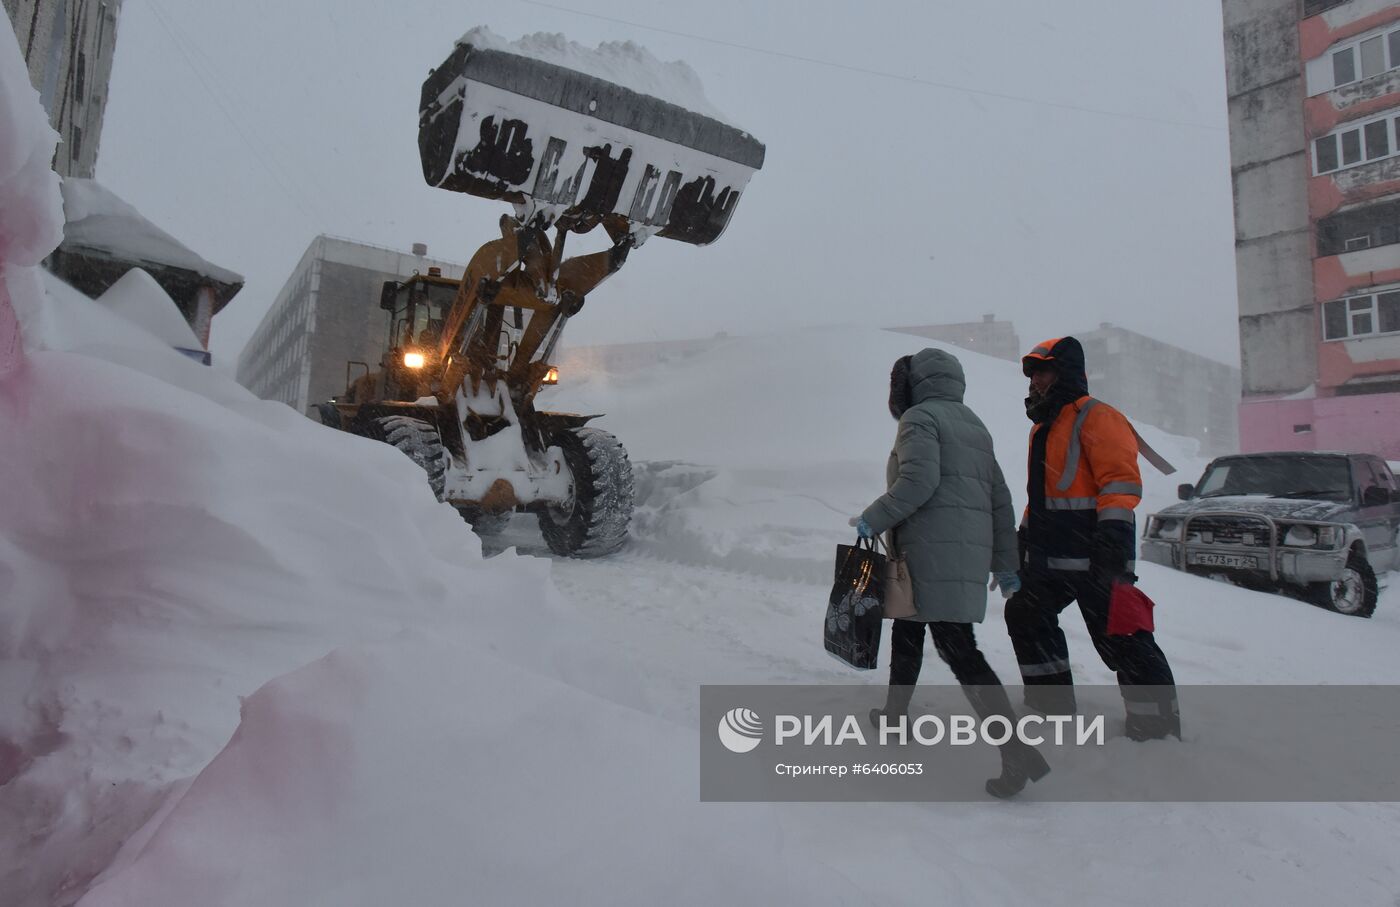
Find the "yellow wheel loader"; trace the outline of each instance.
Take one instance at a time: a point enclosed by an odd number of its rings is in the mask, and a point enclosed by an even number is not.
[[[514,53],[462,44],[425,81],[421,95],[419,145],[424,175],[429,185],[511,203],[514,211],[500,220],[500,235],[474,253],[460,282],[430,272],[385,285],[381,305],[391,319],[388,347],[378,364],[319,410],[324,423],[396,446],[421,466],[439,499],[453,504],[479,532],[494,529],[514,511],[535,512],[550,550],[562,555],[591,558],[612,553],[625,543],[633,505],[632,471],[625,449],[613,435],[587,424],[597,416],[537,411],[533,403],[541,387],[558,379],[552,360],[566,322],[579,313],[592,290],[624,264],[629,252],[654,235],[703,246],[720,237],[751,175],[763,165],[764,146],[746,133],[708,117],[586,74]],[[611,242],[606,251],[566,258],[566,238],[602,227]]]

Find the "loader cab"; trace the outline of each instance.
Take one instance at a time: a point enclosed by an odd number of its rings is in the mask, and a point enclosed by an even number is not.
[[[457,281],[442,277],[436,268],[432,268],[427,276],[416,274],[404,282],[388,281],[383,286],[380,307],[390,313],[389,341],[381,363],[391,384],[399,388],[399,393],[390,393],[391,397],[415,399],[418,395],[415,389],[434,373],[442,331],[457,292]]]

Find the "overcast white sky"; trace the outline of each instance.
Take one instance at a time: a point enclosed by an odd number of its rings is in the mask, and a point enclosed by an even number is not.
[[[432,256],[462,261],[494,232],[504,204],[429,188],[422,180],[415,139],[421,81],[469,27],[485,24],[505,38],[549,30],[590,46],[606,40],[636,40],[664,60],[683,59],[699,73],[711,102],[767,144],[768,155],[722,239],[707,248],[654,239],[590,299],[566,340],[583,343],[775,331],[812,323],[912,324],[974,320],[990,312],[1014,321],[1024,345],[1109,321],[1235,364],[1238,352],[1220,6],[1218,0],[904,0],[880,2],[557,0],[571,11],[519,0],[240,0],[125,0],[97,177],[199,253],[246,276],[247,286],[214,322],[212,348],[225,363],[237,354],[314,236],[325,232],[397,248],[425,241]]]

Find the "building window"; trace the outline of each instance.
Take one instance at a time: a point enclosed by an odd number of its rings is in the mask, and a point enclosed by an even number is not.
[[[1346,84],[1356,80],[1354,48],[1349,47],[1344,50],[1333,52],[1332,56],[1333,72],[1333,84],[1337,86]]]
[[[1337,154],[1337,143],[1334,137],[1329,136],[1315,141],[1314,146],[1315,174],[1320,174],[1330,172],[1339,169],[1339,162]]]
[[[1323,320],[1324,340],[1342,340],[1400,333],[1400,288],[1383,292],[1352,297],[1325,303],[1323,307]]]
[[[1340,5],[1348,0],[1304,0],[1304,4],[1303,17],[1305,18],[1313,16],[1333,7]]]
[[[1342,164],[1343,168],[1362,162],[1361,130],[1357,129],[1345,131],[1340,134]]]
[[[1308,64],[1308,95],[1315,95],[1374,76],[1400,67],[1400,30],[1392,26],[1390,30],[1372,34],[1335,47],[1325,57]]]
[[[1365,335],[1375,333],[1373,313],[1373,299],[1369,296],[1348,300],[1348,308],[1351,318],[1350,328],[1352,336]]]
[[[1389,131],[1388,121],[1382,120],[1366,124],[1363,131],[1365,146],[1365,152],[1367,161],[1389,156],[1390,152]]]
[[[1400,243],[1400,199],[1388,201],[1372,203],[1335,214],[1317,221],[1317,253],[1319,257],[1335,255],[1351,251]]]
[[[1314,176],[1324,174],[1393,156],[1400,147],[1400,119],[1393,112],[1371,120],[1348,124],[1313,141]]]

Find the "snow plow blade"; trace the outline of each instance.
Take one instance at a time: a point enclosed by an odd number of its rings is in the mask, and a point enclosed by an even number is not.
[[[765,147],[749,134],[712,118],[598,78],[518,54],[461,44],[424,82],[420,104],[419,149],[425,180],[432,186],[515,203],[528,218],[539,216],[548,224],[587,229],[607,214],[624,216],[641,239],[653,234],[698,245],[714,242],[724,230],[750,177],[763,165]]]

